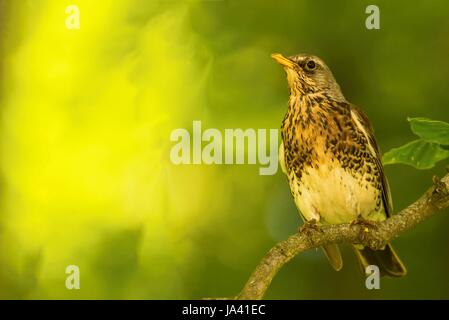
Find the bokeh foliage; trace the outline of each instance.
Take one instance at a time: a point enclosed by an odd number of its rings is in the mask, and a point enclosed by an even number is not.
[[[381,12],[381,30],[365,29],[365,8],[371,1],[201,0],[109,0],[99,1],[77,0],[0,0],[0,73],[0,298],[102,298],[175,299],[233,295],[238,292],[261,257],[274,243],[295,232],[301,222],[280,169],[275,176],[258,176],[258,166],[174,166],[169,162],[170,132],[177,127],[190,128],[193,120],[201,120],[206,128],[278,128],[285,112],[288,95],[283,71],[269,58],[272,51],[293,54],[305,51],[320,56],[329,64],[349,101],[359,105],[371,118],[381,150],[387,150],[413,140],[406,117],[424,117],[447,121],[449,101],[447,89],[449,81],[449,3],[445,1],[375,1]],[[367,291],[348,246],[344,252],[345,267],[339,274],[333,271],[320,251],[303,254],[287,265],[275,279],[266,298],[449,298],[448,214],[437,216],[396,240],[395,245],[410,273],[404,279],[382,279],[381,290]],[[429,186],[432,174],[444,174],[444,160],[433,169],[420,171],[402,164],[385,167],[397,210],[415,200]],[[77,31],[65,29],[65,8],[74,2],[81,9],[81,29]],[[65,266],[76,263],[81,269],[81,290],[65,289]]]

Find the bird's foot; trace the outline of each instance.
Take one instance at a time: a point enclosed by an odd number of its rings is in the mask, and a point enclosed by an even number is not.
[[[369,232],[369,229],[377,229],[377,225],[375,221],[368,220],[359,215],[356,219],[351,222],[350,225],[353,226],[357,225],[360,226],[365,233]]]
[[[304,233],[307,235],[309,235],[314,232],[322,232],[322,230],[318,224],[317,220],[313,219],[306,221],[305,222],[303,225],[298,228],[298,232],[300,233]]]

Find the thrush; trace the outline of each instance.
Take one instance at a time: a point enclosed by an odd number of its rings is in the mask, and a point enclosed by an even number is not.
[[[290,93],[288,110],[282,122],[282,142],[279,152],[281,168],[287,176],[292,195],[302,218],[307,222],[320,225],[348,223],[355,221],[384,221],[392,212],[391,196],[387,180],[384,174],[379,151],[372,127],[366,115],[357,107],[346,100],[330,69],[321,59],[313,55],[301,54],[289,57],[273,53],[272,58],[283,66],[286,73]],[[359,245],[352,245],[363,273],[368,265],[379,266],[380,274],[395,277],[400,277],[406,275],[406,269],[391,245],[387,244],[383,250],[375,250]],[[342,268],[343,263],[338,245],[333,244],[322,247],[333,268],[338,271]]]

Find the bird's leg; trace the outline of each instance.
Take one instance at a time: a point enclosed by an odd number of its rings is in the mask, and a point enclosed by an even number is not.
[[[312,219],[304,222],[304,224],[298,228],[298,232],[300,233],[304,233],[308,235],[313,232],[322,232],[322,231],[316,219]]]
[[[362,217],[361,213],[357,218],[350,223],[351,226],[357,225],[361,227],[364,232],[368,232],[370,228],[373,229],[377,229],[377,225],[375,221],[368,220]]]

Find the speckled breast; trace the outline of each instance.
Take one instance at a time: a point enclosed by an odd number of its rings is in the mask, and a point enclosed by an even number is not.
[[[282,130],[285,163],[291,191],[298,209],[306,220],[314,219],[323,223],[335,224],[348,222],[356,219],[359,215],[370,220],[382,220],[386,218],[381,199],[381,180],[374,159],[367,146],[368,142],[352,120],[348,104],[315,104],[291,108],[284,119]]]

